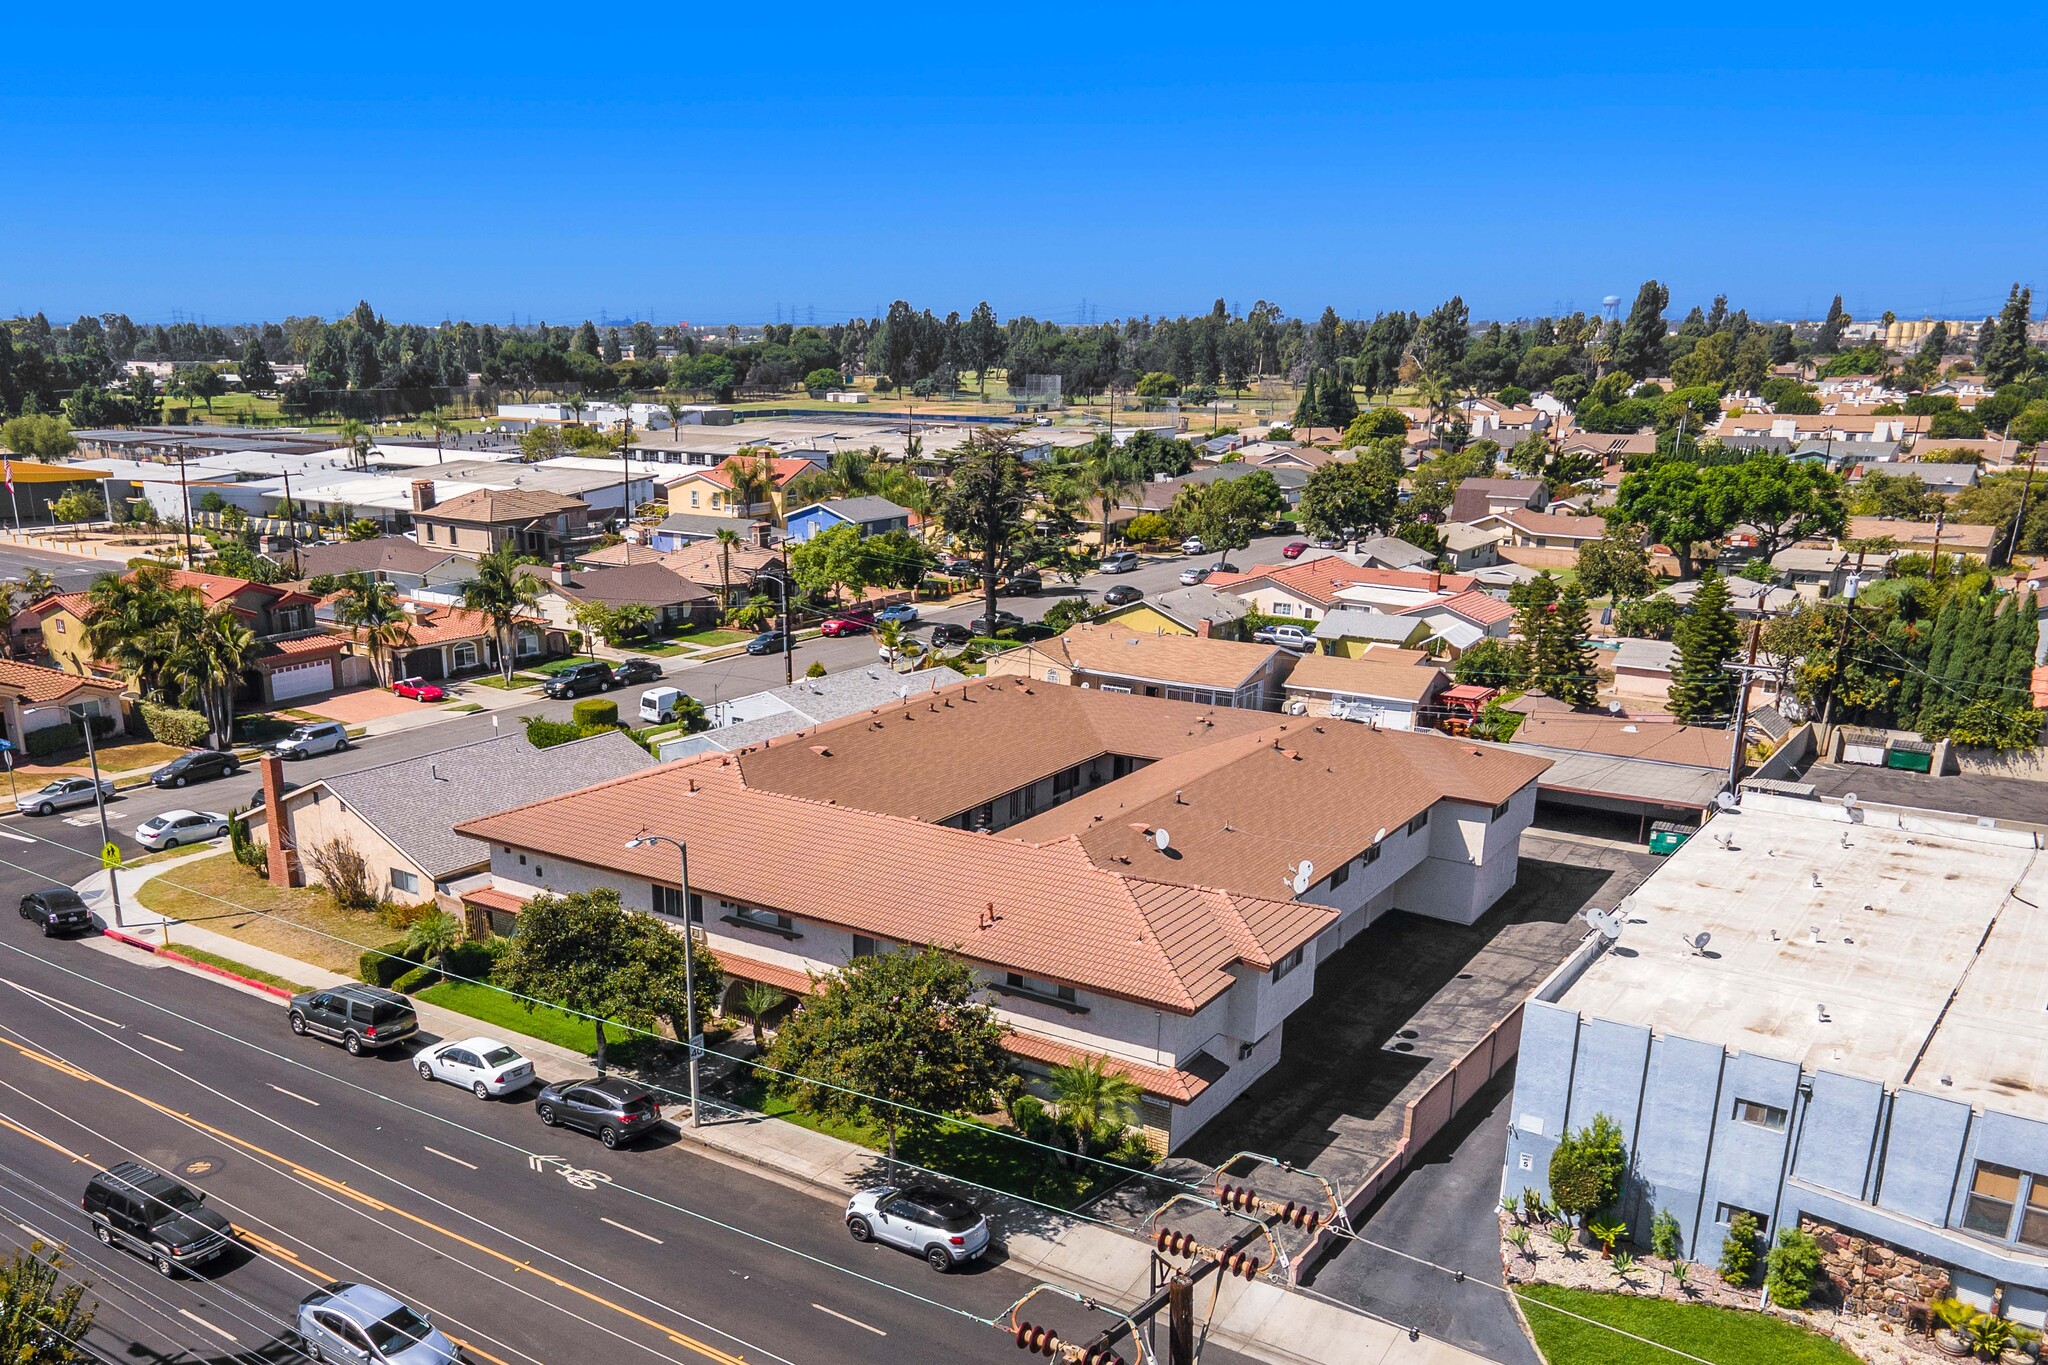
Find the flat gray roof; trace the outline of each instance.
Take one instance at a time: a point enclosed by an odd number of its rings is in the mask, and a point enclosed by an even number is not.
[[[1924,1091],[2031,1118],[2048,1119],[2048,908],[2048,865],[2038,865],[2034,834],[1901,807],[1844,805],[1750,792],[1735,815],[1717,815],[1621,905],[1626,921],[1620,940],[1563,992],[1558,1004],[1594,1017]],[[1704,957],[1689,944],[1702,931],[1712,936]]]

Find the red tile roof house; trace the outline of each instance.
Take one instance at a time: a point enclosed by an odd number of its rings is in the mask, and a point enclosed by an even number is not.
[[[857,956],[908,943],[943,946],[972,962],[1012,1033],[1007,1046],[1029,1068],[1100,1056],[1144,1088],[1142,1122],[1162,1148],[1181,1144],[1279,1059],[1288,1016],[1314,993],[1318,963],[1393,907],[1468,925],[1509,889],[1545,762],[1453,739],[1007,679],[976,679],[729,754],[708,755],[455,826],[489,847],[491,885],[464,898],[493,913],[514,913],[533,894],[616,887],[627,905],[682,927],[685,898],[673,849],[623,847],[644,831],[688,842],[690,915],[735,981],[765,981],[798,991]]]
[[[1242,573],[1216,573],[1207,578],[1207,586],[1239,596],[1263,614],[1315,621],[1339,606],[1366,605],[1393,611],[1475,588],[1477,580],[1463,575],[1363,567],[1334,555],[1282,565],[1260,565]]]

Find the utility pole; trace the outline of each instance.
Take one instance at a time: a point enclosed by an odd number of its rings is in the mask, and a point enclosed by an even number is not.
[[[1935,531],[1929,571],[1930,582],[1936,581],[1940,574],[1939,551],[1945,519],[1945,506],[1938,510],[1935,520]]]
[[[1168,1354],[1169,1365],[1195,1365],[1193,1311],[1193,1284],[1186,1276],[1175,1275],[1167,1284],[1167,1305],[1169,1313]]]
[[[1833,675],[1820,718],[1820,727],[1824,734],[1828,731],[1834,701],[1842,679],[1850,626],[1859,584],[1864,552],[1859,549],[1856,569],[1845,586],[1843,597],[1844,610],[1836,650]]]
[[[1755,674],[1761,672],[1776,675],[1780,672],[1775,665],[1757,666],[1757,657],[1763,620],[1761,615],[1752,623],[1746,662],[1725,664],[1725,668],[1739,674],[1741,680],[1734,720],[1734,730],[1728,777],[1728,788],[1731,793],[1737,789],[1745,750],[1746,724],[1751,683]]]
[[[2023,486],[2022,500],[2015,520],[2007,557],[2009,563],[2016,552],[2024,522],[2038,455],[2038,447],[2030,449],[2027,473]]]
[[[106,812],[106,798],[97,764],[93,725],[94,715],[80,706],[75,709],[66,707],[67,711],[78,720],[84,733],[94,791],[95,802],[103,843],[103,850],[114,846]],[[108,864],[106,868],[109,892],[113,910],[113,923],[116,928],[124,928],[123,913],[118,886],[118,864]]]

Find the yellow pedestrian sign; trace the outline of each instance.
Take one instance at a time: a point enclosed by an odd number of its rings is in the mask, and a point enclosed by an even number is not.
[[[100,856],[103,869],[119,869],[123,864],[123,856],[117,844],[110,841],[103,846]]]

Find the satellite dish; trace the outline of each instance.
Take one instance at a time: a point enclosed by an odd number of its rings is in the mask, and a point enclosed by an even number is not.
[[[1623,709],[1620,701],[1616,700],[1609,700],[1608,707],[1610,714],[1619,715]]]
[[[1625,922],[1619,910],[1602,910],[1589,908],[1585,913],[1585,917],[1592,928],[1610,942],[1617,940],[1620,936]]]
[[[1736,812],[1739,808],[1739,802],[1734,795],[1725,790],[1716,794],[1715,801],[1718,808],[1724,812]]]
[[[1857,794],[1852,791],[1845,794],[1843,798],[1843,803],[1846,808],[1851,809],[1856,809],[1858,802]]]
[[[1712,936],[1710,932],[1701,931],[1690,939],[1690,944],[1696,953],[1704,955]]]
[[[1155,848],[1162,852],[1168,850],[1170,846],[1170,840],[1169,831],[1162,827],[1154,829],[1151,837]]]
[[[1385,827],[1381,827],[1376,831],[1373,841],[1376,845],[1384,841],[1387,836],[1388,831]]]

